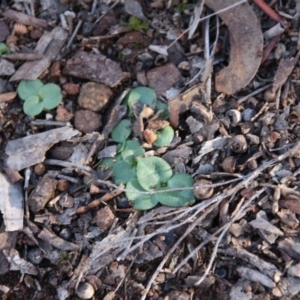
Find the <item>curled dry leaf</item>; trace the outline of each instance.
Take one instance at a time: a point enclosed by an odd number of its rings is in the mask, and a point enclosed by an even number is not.
[[[247,2],[218,14],[227,26],[230,32],[230,45],[231,45],[229,65],[223,69],[217,74],[215,79],[217,91],[231,95],[243,88],[250,82],[255,75],[260,65],[262,59],[263,43],[263,36],[258,19],[250,6]],[[209,8],[216,12],[236,3],[236,0],[226,0],[222,1],[208,0],[204,2]]]
[[[144,138],[147,143],[150,144],[154,143],[157,138],[156,134],[152,131],[154,130],[149,129],[145,129],[143,133]]]
[[[272,87],[271,92],[274,93],[285,83],[288,77],[292,72],[298,60],[299,56],[300,53],[298,53],[296,57],[292,58],[290,58],[282,59],[279,64],[274,80]]]

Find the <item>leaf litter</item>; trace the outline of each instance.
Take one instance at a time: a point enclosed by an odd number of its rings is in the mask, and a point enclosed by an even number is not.
[[[3,18],[0,24],[6,31],[2,38],[11,54],[3,54],[9,64],[0,82],[1,101],[0,105],[1,186],[3,224],[1,228],[0,281],[8,297],[16,298],[13,285],[26,286],[24,298],[30,298],[32,286],[40,299],[56,293],[57,300],[72,297],[101,299],[116,298],[162,299],[177,298],[257,299],[291,297],[299,293],[299,266],[295,263],[300,257],[298,235],[299,213],[299,111],[298,19],[287,22],[297,8],[291,3],[285,6],[277,3],[271,7],[262,0],[253,2],[227,0],[185,3],[156,1],[151,4],[134,1],[114,1],[69,3],[52,5],[22,2],[1,11]],[[18,82],[25,79],[60,85],[63,98],[59,106],[41,112],[36,119],[23,113],[21,101],[16,93]],[[149,209],[143,212],[135,210],[130,193],[140,200],[138,207],[145,209],[148,204],[139,199],[150,199]],[[18,283],[9,277],[9,270],[19,270],[21,278]],[[149,162],[154,159],[164,160],[164,170]],[[140,183],[127,186],[130,179]],[[269,39],[264,46],[263,36]],[[169,206],[155,206],[159,202]]]

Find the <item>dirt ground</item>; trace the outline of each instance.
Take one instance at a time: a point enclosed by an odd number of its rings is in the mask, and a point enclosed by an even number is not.
[[[300,1],[226,0],[186,1],[182,0],[79,0],[6,1],[0,4],[0,299],[124,299],[175,300],[202,299],[262,300],[269,299],[300,299],[300,240],[299,236],[300,194]]]

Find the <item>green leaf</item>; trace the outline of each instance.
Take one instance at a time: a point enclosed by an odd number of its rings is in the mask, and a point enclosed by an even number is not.
[[[125,120],[122,120],[116,125],[112,131],[111,135],[114,142],[123,143],[129,136],[131,132],[131,122],[127,119],[123,119]]]
[[[168,105],[162,102],[158,101],[155,106],[156,111],[160,110],[164,110],[163,111],[160,115],[160,118],[164,120],[167,120],[169,118],[169,114]]]
[[[45,109],[50,110],[58,106],[61,101],[63,96],[62,95],[60,87],[57,85],[52,83],[48,83],[41,87],[38,92],[39,96],[43,99]]]
[[[23,107],[24,113],[30,116],[35,116],[39,114],[43,111],[44,106],[42,101],[41,100],[37,95],[34,95],[30,97],[24,102]]]
[[[191,187],[192,188],[188,190],[184,190],[180,191],[181,190],[171,192],[159,193],[155,194],[157,200],[162,204],[168,206],[177,207],[189,205],[195,201],[195,197],[194,196],[192,186],[193,188],[194,181],[192,177],[190,175],[181,173],[182,174],[177,174],[172,177],[168,182],[166,187],[163,189],[171,189],[178,188]]]
[[[139,158],[137,161],[137,179],[142,188],[148,191],[152,191],[156,189],[160,190],[163,184],[167,183],[172,176],[172,170],[170,166],[166,161],[161,158],[157,157],[147,157],[145,158]]]
[[[157,98],[156,94],[153,89],[146,87],[137,87],[129,91],[129,92],[125,98],[124,102],[128,105],[128,115],[131,116],[133,112],[132,105],[133,103],[137,102],[150,106],[154,106],[155,103]]]
[[[156,132],[157,138],[153,144],[154,146],[161,147],[169,146],[171,143],[174,137],[174,131],[172,127],[171,126],[167,126],[162,129]]]
[[[142,148],[140,144],[135,140],[129,140],[125,142],[124,147],[121,153],[123,160],[129,163],[133,163],[133,162],[137,157],[142,156],[145,152],[144,148]]]
[[[127,191],[125,192],[128,199],[128,200],[132,201],[135,209],[141,210],[145,210],[150,209],[157,205],[158,203],[157,199],[156,199],[155,195],[145,194],[139,194],[138,192],[145,191],[140,185],[137,179],[135,178],[134,178],[127,183],[126,188]],[[128,192],[129,190],[134,192]]]
[[[9,54],[9,50],[6,44],[4,43],[0,43],[0,56],[4,54]]]
[[[18,94],[21,99],[25,101],[27,99],[32,96],[38,96],[38,92],[39,90],[43,85],[43,83],[39,80],[32,80],[28,81],[26,80],[22,80],[19,84],[17,90]]]
[[[125,184],[132,179],[136,177],[136,168],[126,162],[121,160],[121,161],[118,162],[114,164],[113,169],[113,178],[115,183],[118,184]]]
[[[105,158],[98,164],[98,168],[101,168],[106,170],[112,168],[113,168],[113,167],[116,162],[116,158]]]

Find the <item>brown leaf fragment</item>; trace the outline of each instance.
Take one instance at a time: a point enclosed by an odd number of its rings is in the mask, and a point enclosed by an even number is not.
[[[0,42],[4,42],[8,36],[9,36],[11,31],[9,27],[6,22],[2,21],[0,23]]]
[[[18,70],[11,78],[10,81],[27,80],[34,80],[38,78],[45,70],[47,70],[51,63],[56,57],[58,55],[66,40],[68,35],[66,31],[61,28],[62,27],[57,26],[50,32],[45,31],[42,36],[39,40],[34,50],[34,53],[44,55],[44,57],[37,61],[29,61],[23,64]]]
[[[28,200],[28,204],[31,210],[31,211],[36,212],[43,209],[49,200],[54,196],[54,192],[56,188],[57,182],[57,180],[53,179],[54,178],[44,176],[39,182],[35,189],[34,190],[31,194]]]
[[[224,12],[218,14],[228,27],[230,34],[230,58],[229,65],[223,69],[216,75],[215,81],[216,91],[231,95],[243,88],[250,82],[255,75],[260,65],[262,59],[263,43],[263,36],[259,22],[249,3],[247,2],[229,9]],[[238,2],[237,0],[226,0],[222,1],[208,0],[204,2],[209,8],[216,12]]]
[[[53,246],[61,250],[66,251],[78,251],[80,250],[80,246],[76,244],[66,241],[52,233],[48,229],[44,228],[38,235],[38,239],[39,238],[49,243]]]
[[[38,270],[36,266],[35,266],[31,263],[26,261],[25,259],[21,258],[17,250],[16,249],[12,249],[10,250],[3,250],[3,252],[11,265],[10,264],[10,269],[11,271],[15,271],[17,270],[21,272],[23,274],[27,274],[36,275],[38,274]]]
[[[101,229],[106,230],[110,228],[113,223],[115,216],[111,210],[108,206],[106,206],[98,211],[97,214],[97,224]]]
[[[3,169],[11,183],[13,183],[13,184],[19,181],[20,180],[24,179],[23,178],[18,171],[17,171],[13,169],[4,167]]]
[[[14,248],[17,241],[18,231],[12,231],[10,232],[1,232],[0,235],[0,250],[9,249],[10,249]]]
[[[285,83],[288,77],[292,72],[297,62],[299,57],[299,52],[296,57],[291,58],[281,59],[277,70],[275,75],[271,91],[274,93]]]
[[[149,86],[154,89],[157,94],[160,95],[165,95],[167,91],[173,87],[181,78],[181,74],[176,66],[172,63],[167,63],[167,64],[154,68],[147,72],[146,76],[149,82]]]
[[[131,15],[135,17],[148,23],[149,22],[148,20],[143,13],[142,7],[140,3],[138,1],[134,0],[125,0],[124,3],[124,7],[126,12]]]
[[[1,94],[0,95],[0,103],[3,102],[8,102],[14,99],[15,99],[15,98],[17,94],[16,92],[9,92]]]
[[[156,134],[152,131],[154,130],[149,129],[145,129],[143,133],[144,138],[147,143],[150,144],[154,143],[157,138]]]
[[[147,124],[147,129],[154,130],[154,131],[162,129],[169,125],[169,122],[164,120],[158,119],[154,119],[156,120],[149,121],[148,126]]]
[[[279,202],[279,206],[282,207],[287,208],[293,212],[300,215],[300,204],[299,200],[284,198],[286,199],[281,199]]]
[[[121,83],[123,80],[129,77],[129,73],[123,72],[118,64],[105,56],[100,54],[93,54],[82,51],[78,51],[73,57],[68,60],[64,69],[63,72],[66,75],[70,75],[81,78],[106,84],[111,87],[114,87]]]

